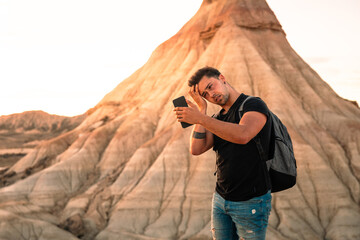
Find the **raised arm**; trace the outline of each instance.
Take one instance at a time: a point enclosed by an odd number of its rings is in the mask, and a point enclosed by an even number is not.
[[[212,133],[199,124],[195,124],[193,129],[192,132],[190,140],[190,150],[191,154],[195,155],[199,155],[209,150],[213,146],[214,142]],[[194,104],[189,101],[188,102],[189,106],[192,107],[197,107]],[[206,110],[202,112],[206,117]]]
[[[195,124],[194,130],[202,131],[202,128],[196,125],[201,125],[205,130],[210,132],[227,141],[239,144],[246,144],[259,133],[266,123],[267,118],[265,114],[259,112],[251,111],[245,113],[241,120],[239,124],[226,122],[222,121],[212,118],[201,112],[197,109],[191,107],[185,108],[176,108],[178,119],[178,121],[182,121],[190,123]],[[202,146],[198,148],[202,150],[209,148],[213,145],[213,137],[212,142],[208,142],[204,141]],[[212,144],[210,147],[210,143]],[[197,148],[194,150],[198,150]]]
[[[199,155],[207,151],[211,148],[212,148],[214,142],[212,133],[204,128],[203,126],[199,124],[195,124],[195,125],[192,132],[190,140],[190,150],[191,154],[195,155]],[[190,101],[187,101],[188,105],[193,108],[199,110],[202,114],[206,116],[207,106],[207,102],[200,95],[199,90],[199,86],[197,85],[193,85],[195,86],[190,87],[189,92],[190,95],[195,102],[196,102],[197,106]]]
[[[230,142],[241,144],[246,144],[258,134],[264,126],[266,124],[267,118],[265,114],[258,112],[252,111],[250,112],[246,112],[242,118],[239,124],[226,122],[222,121],[203,115],[196,120],[196,123],[201,125],[209,131],[221,138]]]
[[[213,145],[213,135],[210,131],[206,130],[203,126],[199,124],[195,124],[192,131],[190,138],[190,150],[191,154],[195,155],[199,155],[209,150]],[[192,109],[196,112],[202,115],[206,116],[207,106],[207,102],[200,96],[199,92],[198,85],[194,85],[193,87],[190,87],[189,92],[190,95],[196,103],[196,105],[187,99],[188,107],[185,109]],[[182,116],[182,110],[179,108],[175,108],[174,110],[177,116],[178,121],[181,122],[183,121]]]

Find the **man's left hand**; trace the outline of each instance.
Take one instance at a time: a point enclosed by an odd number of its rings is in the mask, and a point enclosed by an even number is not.
[[[189,107],[178,107],[174,108],[174,111],[177,117],[179,123],[180,122],[186,122],[190,124],[198,124],[199,122],[199,121],[203,115],[198,109],[198,107],[193,103],[187,99],[186,98],[187,104],[188,102]]]

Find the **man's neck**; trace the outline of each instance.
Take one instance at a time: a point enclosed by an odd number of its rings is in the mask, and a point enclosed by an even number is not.
[[[230,92],[229,98],[225,105],[221,106],[224,111],[223,112],[224,114],[228,112],[228,111],[238,98],[240,95],[240,93],[235,90],[232,89]]]

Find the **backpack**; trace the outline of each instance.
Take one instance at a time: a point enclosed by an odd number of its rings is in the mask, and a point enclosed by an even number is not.
[[[264,152],[259,138],[255,136],[254,140],[258,149],[261,159],[265,162],[270,176],[271,192],[277,192],[285,190],[293,187],[296,183],[297,170],[296,161],[294,154],[292,142],[289,134],[285,125],[281,121],[274,113],[269,110],[270,120],[272,122],[270,144],[272,144],[269,156],[266,156]],[[243,109],[245,102],[253,96],[248,96],[241,105],[239,109],[240,119],[242,115]]]

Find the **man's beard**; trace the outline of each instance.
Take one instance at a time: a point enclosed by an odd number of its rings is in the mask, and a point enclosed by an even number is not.
[[[217,103],[218,105],[223,106],[226,104],[229,98],[229,94],[225,94],[227,95],[221,95],[222,97],[221,101]]]

